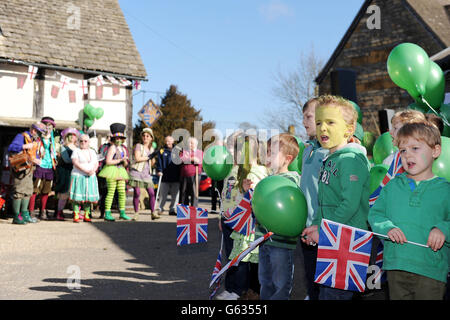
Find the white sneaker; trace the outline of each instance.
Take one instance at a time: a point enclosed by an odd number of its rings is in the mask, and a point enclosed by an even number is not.
[[[225,290],[226,291],[224,291],[216,296],[216,300],[229,300],[227,299],[230,294],[231,296],[231,293]]]
[[[226,300],[238,300],[238,299],[240,296],[233,292],[229,294]]]

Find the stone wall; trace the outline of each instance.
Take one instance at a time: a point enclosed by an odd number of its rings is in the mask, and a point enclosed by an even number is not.
[[[357,102],[363,113],[363,126],[365,130],[379,133],[378,127],[378,110],[389,108],[397,110],[405,108],[414,101],[406,91],[396,86],[388,76],[386,63],[390,52],[396,45],[406,42],[414,43],[420,46],[431,56],[443,49],[430,32],[417,20],[403,0],[375,0],[370,3],[380,7],[381,29],[368,29],[367,20],[372,14],[365,13],[360,20],[356,28],[350,36],[325,77],[319,85],[319,94],[331,93],[330,71],[340,68],[355,70],[357,74],[356,82]]]

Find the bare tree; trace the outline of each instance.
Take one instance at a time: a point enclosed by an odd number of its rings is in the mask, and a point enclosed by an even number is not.
[[[324,63],[322,58],[318,57],[312,44],[310,51],[306,54],[301,51],[299,62],[294,70],[287,72],[282,71],[280,67],[274,75],[274,79],[275,85],[272,91],[272,95],[279,101],[281,107],[275,108],[267,109],[264,114],[261,122],[270,127],[276,127],[284,132],[288,132],[289,125],[294,125],[296,130],[297,135],[303,135],[305,131],[302,122],[303,117],[302,110],[304,103],[315,95],[315,89],[316,85],[314,80],[322,69]]]

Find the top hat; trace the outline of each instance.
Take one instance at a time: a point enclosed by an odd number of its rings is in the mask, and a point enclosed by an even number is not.
[[[111,137],[112,139],[117,138],[126,138],[125,133],[126,125],[119,123],[114,123],[110,125],[110,128],[112,136]]]
[[[49,123],[53,125],[52,126],[55,128],[56,126],[55,121],[52,117],[43,117],[41,120],[41,122],[45,124]]]

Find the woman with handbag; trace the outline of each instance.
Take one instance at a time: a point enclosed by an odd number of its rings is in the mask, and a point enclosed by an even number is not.
[[[8,151],[10,158],[10,168],[13,179],[12,197],[13,199],[13,212],[14,216],[13,220],[13,224],[17,224],[22,225],[28,223],[34,223],[38,221],[36,218],[30,216],[29,207],[30,198],[33,193],[33,180],[32,165],[39,165],[40,161],[37,156],[42,143],[39,137],[46,131],[46,127],[42,122],[37,122],[31,126],[30,130],[17,135],[9,146]],[[11,158],[20,154],[25,155],[28,160],[26,161],[32,163],[31,167],[22,165],[17,167],[14,167],[11,162]]]
[[[155,197],[154,186],[152,178],[152,159],[158,155],[158,150],[155,150],[152,146],[154,139],[153,131],[149,128],[144,128],[141,133],[141,143],[136,144],[134,151],[134,163],[131,167],[129,185],[134,187],[134,191],[133,202],[135,214],[133,219],[138,221],[139,213],[139,206],[140,202],[141,188],[145,188],[149,196],[149,205],[151,212],[151,216],[152,220],[161,218],[155,210]]]

